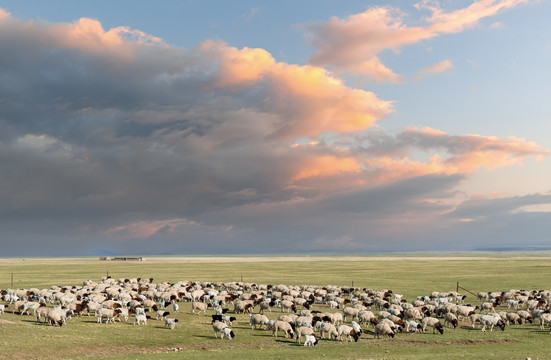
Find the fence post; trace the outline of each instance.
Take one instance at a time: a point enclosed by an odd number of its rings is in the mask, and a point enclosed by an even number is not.
[[[457,282],[456,292],[459,292],[459,282]]]

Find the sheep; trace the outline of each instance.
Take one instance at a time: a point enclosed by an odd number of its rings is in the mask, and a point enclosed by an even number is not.
[[[406,310],[404,315],[404,319],[409,320],[422,320],[423,316],[423,315],[420,309],[418,308],[411,308],[407,310]]]
[[[219,332],[221,335],[221,339],[223,339],[225,334],[229,339],[235,338],[235,334],[233,332],[231,328],[227,327],[226,323],[215,321],[211,323],[214,331],[215,337],[216,339]]]
[[[483,302],[480,307],[480,313],[485,312],[487,313],[491,311],[494,311],[494,309],[497,304],[496,302]]]
[[[503,332],[505,328],[505,323],[500,317],[489,315],[482,315],[481,318],[481,322],[483,326],[481,331],[485,332],[486,331],[486,327],[490,327],[490,331],[493,331],[494,326],[500,327]]]
[[[422,320],[422,331],[424,332],[426,331],[426,327],[429,326],[433,327],[433,335],[437,329],[442,335],[444,331],[444,330],[442,325],[439,320],[433,317],[427,317]]]
[[[267,326],[269,320],[265,315],[261,314],[250,314],[249,317],[251,329],[255,330],[258,324],[262,330],[262,326]]]
[[[259,311],[262,315],[264,311],[264,310],[268,310],[268,311],[271,315],[271,307],[275,306],[275,301],[271,300],[270,301],[266,300],[265,300],[259,303],[260,310]]]
[[[351,321],[351,326],[360,337],[362,334],[362,330],[360,326],[357,322],[353,321]]]
[[[5,310],[6,308],[7,310],[8,305],[0,305],[0,314],[4,314]]]
[[[176,324],[178,321],[178,319],[166,318],[165,319],[165,328],[174,329]]]
[[[462,319],[460,318],[467,319],[470,315],[474,314],[477,308],[478,307],[467,306],[461,305],[463,306],[458,306],[456,315],[457,315],[458,320]]]
[[[469,320],[471,323],[472,328],[475,328],[475,324],[477,323],[481,323],[481,314],[472,314],[469,316]]]
[[[444,326],[447,326],[445,325],[450,324],[454,329],[457,328],[458,324],[458,320],[456,316],[452,313],[446,313],[444,319]]]
[[[342,309],[344,317],[344,321],[346,321],[347,316],[351,316],[354,319],[358,319],[359,309],[351,307],[345,307]]]
[[[544,331],[545,325],[551,325],[551,314],[547,313],[541,313],[539,317],[540,325],[540,329]],[[550,331],[551,333],[551,328]]]
[[[297,328],[296,329],[296,339],[297,343],[300,343],[300,338],[304,335],[314,335],[314,330],[311,328],[307,326],[301,326]]]
[[[395,334],[395,333],[392,329],[389,324],[382,322],[384,323],[379,323],[375,325],[374,332],[374,337],[379,338],[380,338],[380,335],[387,336],[394,338]]]
[[[327,334],[329,339],[334,338],[332,339],[337,339],[338,337],[338,332],[336,328],[332,323],[321,322],[317,323],[321,325],[319,325],[320,333],[321,337],[325,339],[325,335]]]
[[[533,324],[533,319],[532,315],[528,312],[524,310],[520,310],[516,312],[518,313],[517,314],[527,322],[531,324],[532,322]]]
[[[420,330],[421,326],[422,325],[413,320],[410,320],[406,321],[406,332],[410,332],[410,329],[413,329],[413,332],[417,332]]]
[[[292,301],[284,300],[280,302],[281,313],[282,312],[289,312],[292,310],[295,314],[297,310],[297,309],[295,304]]]
[[[518,314],[514,313],[507,313],[506,316],[506,323],[507,325],[514,324],[519,324],[519,325],[524,323],[524,319],[519,316]]]
[[[371,311],[363,311],[365,312],[360,312],[358,319],[361,325],[361,323],[363,323],[367,324],[368,327],[370,323],[375,325],[378,323],[378,319],[375,316]]]
[[[134,325],[140,325],[140,323],[144,325],[147,325],[147,320],[151,318],[150,316],[143,314],[136,314],[135,317]]]
[[[205,317],[206,315],[207,308],[211,305],[210,304],[196,301],[193,301],[192,304],[192,308],[191,313],[194,314],[195,314],[195,310],[198,310],[198,315],[200,312],[204,312]]]
[[[290,323],[285,321],[277,320],[274,324],[272,336],[277,337],[277,334],[279,330],[283,331],[285,334],[285,338],[288,338],[289,334],[294,335],[295,331],[295,327],[294,323]]]
[[[318,341],[315,335],[305,335],[305,339],[304,346],[314,346],[318,344]]]
[[[115,321],[115,317],[122,311],[119,309],[118,309],[101,308],[96,311],[95,315],[97,318],[97,322],[101,324],[104,317],[106,318],[106,323],[112,322],[113,324]]]
[[[41,322],[41,319],[44,318],[45,320],[45,322],[48,318],[48,314],[51,310],[51,309],[45,306],[40,306],[36,311],[37,322]]]
[[[343,335],[347,335],[347,341],[352,341],[353,338],[356,343],[359,339],[359,334],[357,334],[355,330],[350,326],[346,325],[340,325],[337,329],[339,341],[343,341]]]
[[[169,312],[162,310],[158,310],[156,313],[156,320],[164,320],[162,319],[171,314]]]
[[[48,322],[52,325],[58,325],[61,327],[65,322],[65,312],[59,308],[58,308],[50,310],[47,314]]]
[[[174,300],[172,303],[173,308],[173,312],[179,312],[179,306]]]

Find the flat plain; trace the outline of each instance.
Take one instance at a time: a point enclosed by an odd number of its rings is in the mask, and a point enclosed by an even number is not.
[[[33,316],[14,314],[12,305],[0,318],[0,359],[167,359],[192,358],[211,359],[228,358],[251,359],[263,358],[286,359],[296,358],[313,359],[325,358],[364,359],[522,359],[551,359],[551,336],[548,329],[540,330],[539,324],[510,325],[503,331],[484,332],[463,321],[457,329],[445,329],[443,335],[428,333],[400,333],[393,339],[375,339],[371,327],[357,343],[322,340],[318,346],[307,348],[281,336],[274,338],[269,330],[250,330],[248,315],[238,314],[232,327],[236,335],[235,340],[215,339],[210,322],[211,309],[207,315],[190,315],[191,303],[180,302],[180,312],[170,315],[179,319],[175,330],[164,329],[164,321],[150,320],[147,326],[133,325],[133,317],[126,323],[98,324],[94,316],[73,317],[63,328],[37,323]],[[114,278],[154,278],[154,282],[196,281],[201,282],[244,282],[264,284],[352,286],[377,290],[390,289],[410,302],[433,291],[446,292],[456,290],[457,284],[475,294],[481,291],[505,291],[511,289],[551,289],[551,253],[441,254],[416,254],[365,256],[298,256],[146,257],[144,262],[100,261],[96,258],[20,258],[0,259],[0,288],[48,288],[52,285],[67,286],[81,286],[85,280],[99,281],[101,277],[109,275]],[[476,306],[481,301],[465,290],[459,289],[467,297],[465,302]],[[282,313],[275,307],[268,318],[275,319]],[[316,304],[314,310],[329,311],[325,304]],[[503,307],[499,310],[511,311]]]

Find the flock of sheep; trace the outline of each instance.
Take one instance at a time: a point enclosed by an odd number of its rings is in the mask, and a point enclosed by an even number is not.
[[[388,290],[362,289],[344,286],[311,286],[267,285],[241,282],[219,283],[185,281],[156,283],[151,279],[116,279],[105,277],[98,282],[87,280],[80,286],[52,286],[48,289],[7,289],[1,291],[0,315],[10,308],[13,313],[35,316],[37,322],[43,322],[62,327],[71,317],[94,314],[98,323],[134,320],[134,325],[147,325],[148,319],[164,321],[164,328],[175,329],[178,319],[169,315],[179,312],[181,302],[191,302],[191,314],[211,315],[209,321],[216,337],[231,339],[236,337],[231,324],[237,320],[247,320],[252,330],[260,329],[270,331],[276,337],[282,334],[287,338],[292,337],[300,344],[304,337],[304,345],[316,345],[319,339],[358,341],[362,335],[370,333],[376,338],[385,337],[394,338],[399,332],[426,332],[427,328],[432,328],[433,333],[443,334],[445,328],[457,328],[461,322],[464,326],[481,327],[482,331],[497,329],[504,330],[508,324],[522,324],[538,322],[542,330],[551,325],[551,291],[510,290],[503,292],[479,293],[475,307],[464,303],[466,296],[455,292],[433,292],[409,302],[400,295]]]

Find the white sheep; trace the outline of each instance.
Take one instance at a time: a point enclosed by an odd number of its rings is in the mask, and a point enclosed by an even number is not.
[[[337,339],[338,337],[338,332],[336,328],[332,323],[324,322],[319,322],[316,324],[319,329],[321,337],[325,339],[325,335],[327,334],[329,339],[334,338],[332,339]]]
[[[545,325],[551,325],[551,314],[549,313],[541,313],[539,317],[540,325],[540,329],[544,331]]]
[[[458,325],[458,320],[456,316],[453,313],[449,312],[451,313],[446,313],[444,319],[444,326],[448,325],[448,324],[455,329]]]
[[[411,329],[413,329],[413,332],[417,332],[420,330],[421,326],[417,321],[412,320],[408,320],[407,322],[406,320],[406,332],[410,332]]]
[[[503,332],[505,328],[505,323],[501,318],[501,317],[490,315],[482,315],[480,321],[481,319],[482,326],[483,324],[482,331],[484,332],[486,331],[486,327],[490,327],[490,331],[493,331],[494,326],[500,327]]]
[[[163,310],[157,310],[156,313],[156,319],[158,320],[162,320],[167,316],[171,313]]]
[[[318,341],[315,335],[305,335],[305,339],[304,346],[314,346],[318,344]]]
[[[151,318],[150,317],[145,315],[146,314],[136,314],[135,317],[134,325],[141,325],[139,324],[147,325],[147,319]]]
[[[303,335],[312,335],[314,334],[314,330],[310,327],[306,326],[301,326],[297,328],[296,329],[296,339],[297,343],[300,343],[300,340]]]
[[[5,310],[6,309],[8,305],[6,305],[2,304],[1,306],[0,304],[0,314],[4,314]]]
[[[178,319],[169,318],[165,318],[165,328],[174,329],[178,320]]]

